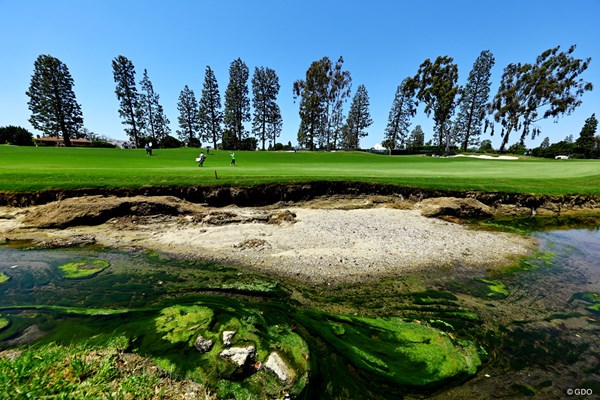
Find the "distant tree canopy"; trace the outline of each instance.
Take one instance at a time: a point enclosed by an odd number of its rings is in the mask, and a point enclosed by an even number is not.
[[[28,105],[32,113],[29,121],[35,129],[42,131],[45,135],[63,138],[65,146],[71,146],[70,138],[76,138],[83,125],[83,117],[80,105],[78,104],[73,90],[74,82],[66,65],[56,58],[49,55],[39,55],[34,64],[34,70],[29,88],[26,93],[30,98]]]
[[[359,85],[353,98],[343,131],[343,147],[347,149],[358,149],[360,138],[365,137],[368,135],[366,130],[373,122],[371,118],[369,107],[370,107],[369,96],[366,88],[363,84]]]
[[[495,61],[491,52],[487,50],[482,52],[475,62],[469,75],[467,83],[459,92],[460,100],[459,98],[460,110],[456,119],[457,137],[455,138],[459,143],[462,151],[467,151],[468,147],[478,145],[482,130],[486,114],[486,109],[489,98],[491,71]]]
[[[223,147],[226,149],[235,149],[239,148],[239,144],[246,138],[246,131],[243,123],[250,120],[250,104],[248,84],[249,74],[249,70],[246,64],[239,58],[231,63],[229,71],[230,79],[225,94],[224,124],[228,134],[227,140],[223,139]]]
[[[143,79],[139,82],[142,90],[140,97],[141,116],[143,121],[142,125],[145,127],[145,136],[155,143],[159,143],[163,141],[163,139],[170,135],[171,131],[168,118],[165,116],[163,108],[159,102],[159,96],[155,91],[146,69],[144,71]]]
[[[256,67],[252,80],[253,102],[254,111],[252,125],[254,135],[261,143],[262,150],[266,150],[266,142],[275,143],[281,131],[281,127],[282,121],[280,109],[276,102],[280,87],[278,77],[273,69],[261,67]]]
[[[421,140],[409,136],[412,120],[421,104],[426,115],[434,119],[434,137],[426,146],[436,145],[440,153],[477,148],[488,127],[493,137],[496,124],[502,127],[499,152],[504,152],[514,131],[521,131],[517,142],[510,147],[521,148],[526,137],[534,138],[541,132],[536,122],[549,117],[556,119],[572,112],[581,104],[584,93],[591,90],[594,86],[580,78],[592,60],[574,58],[575,45],[562,52],[559,46],[544,51],[531,63],[510,64],[505,67],[497,93],[490,101],[491,70],[496,60],[489,50],[482,51],[475,61],[464,86],[458,86],[458,67],[449,55],[423,61],[414,76],[406,78],[397,88],[383,135],[385,146],[392,149],[420,146]],[[229,82],[225,90],[223,110],[216,77],[210,66],[206,66],[202,96],[198,100],[187,85],[178,100],[179,138],[189,145],[197,146],[201,141],[209,141],[215,148],[236,149],[251,147],[247,123],[251,120],[251,131],[262,149],[274,148],[283,129],[282,111],[277,101],[280,80],[273,69],[256,66],[252,80],[252,97],[248,94],[249,67],[238,57],[229,65]],[[304,78],[293,82],[294,101],[298,100],[300,121],[297,133],[298,144],[311,150],[319,149],[358,148],[360,139],[367,134],[366,128],[372,123],[368,105],[370,100],[364,86],[359,88],[348,108],[352,84],[350,72],[344,69],[344,60],[341,56],[335,61],[325,57],[311,63]],[[74,138],[85,136],[82,113],[73,91],[73,80],[66,66],[59,60],[48,55],[40,55],[34,65],[34,72],[28,92],[31,124],[46,135],[62,137],[66,146]],[[130,139],[138,148],[148,142],[162,143],[171,133],[170,123],[146,70],[137,88],[133,62],[120,54],[112,62],[115,93],[119,102],[119,115]],[[593,120],[574,144],[573,152],[579,157],[593,157],[598,147],[598,137],[589,134]]]
[[[490,106],[490,111],[493,115],[494,121],[502,125],[502,142],[498,152],[503,152],[511,134],[515,130],[521,130],[520,143],[530,134],[533,140],[539,133],[539,129],[534,125],[537,121],[550,117],[557,119],[564,114],[569,114],[581,104],[580,98],[584,92],[592,90],[592,84],[584,81],[578,77],[588,68],[591,59],[576,59],[571,55],[575,50],[574,44],[565,52],[559,52],[560,46],[546,50],[538,56],[534,64],[509,64],[504,70],[500,86]]]
[[[22,127],[9,125],[5,127],[0,127],[0,144],[9,144],[23,146],[33,146],[33,134],[26,129]]]
[[[436,129],[438,133],[438,142],[440,151],[445,141],[445,152],[450,153],[451,140],[450,119],[456,105],[455,98],[458,92],[457,79],[458,81],[458,68],[451,57],[445,56],[440,56],[432,63],[430,59],[426,59],[421,65],[416,75],[407,82],[407,86],[412,90],[418,100],[425,104],[425,113],[428,115],[433,114]]]
[[[387,145],[386,147],[392,150],[402,148],[406,141],[410,125],[410,119],[414,116],[416,111],[413,99],[407,84],[409,79],[405,79],[397,88],[396,92],[388,118],[388,122],[384,133],[385,141]]]
[[[298,143],[313,150],[318,146],[329,149],[336,148],[341,137],[343,124],[343,103],[349,97],[351,81],[350,72],[341,70],[344,61],[341,56],[335,64],[327,57],[323,57],[320,61],[313,61],[307,71],[305,79],[295,81],[293,85],[294,99],[300,98],[299,115],[301,120],[298,132]]]
[[[583,157],[588,158],[597,158],[597,154],[599,149],[596,148],[597,144],[595,136],[597,128],[598,122],[594,113],[592,116],[587,119],[582,129],[578,138],[575,143],[575,147],[574,151],[579,154]]]
[[[142,146],[142,133],[144,128],[143,119],[143,111],[135,79],[135,69],[133,63],[121,54],[112,61],[113,73],[113,77],[116,84],[115,93],[120,103],[119,114],[122,119],[122,124],[126,125],[125,131],[138,148]]]
[[[199,102],[199,109],[200,131],[203,139],[213,143],[213,148],[217,149],[217,144],[222,138],[222,129],[221,125],[223,120],[223,114],[221,110],[221,100],[217,81],[213,71],[208,65],[205,71],[205,76],[201,98]]]
[[[187,143],[189,147],[194,147],[198,140],[197,135],[200,129],[199,118],[199,110],[197,101],[194,92],[186,84],[179,96],[178,106],[177,107],[180,113],[178,119],[180,129],[177,132],[180,140]]]

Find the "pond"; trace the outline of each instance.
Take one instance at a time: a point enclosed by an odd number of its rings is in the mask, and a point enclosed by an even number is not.
[[[288,393],[292,398],[324,398],[387,399],[404,397],[451,399],[503,397],[537,395],[541,398],[561,398],[571,390],[585,388],[595,394],[600,393],[600,231],[596,220],[593,228],[555,229],[530,233],[540,242],[536,253],[505,269],[471,272],[440,267],[366,283],[331,286],[306,285],[300,282],[248,273],[243,268],[194,260],[178,259],[151,252],[126,252],[92,247],[54,250],[30,248],[21,243],[0,246],[0,350],[28,343],[85,343],[101,346],[119,340],[124,350],[148,357],[174,376],[205,382],[222,397],[279,398]],[[253,347],[246,364],[236,364],[225,355],[229,350]],[[284,372],[264,367],[276,358]],[[207,351],[201,351],[200,338],[213,342]],[[225,332],[235,332],[230,344],[225,341]]]

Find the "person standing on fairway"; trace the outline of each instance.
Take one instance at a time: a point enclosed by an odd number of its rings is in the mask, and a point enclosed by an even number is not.
[[[204,153],[202,151],[197,159],[198,163],[199,163],[199,167],[203,167],[203,164],[206,158]]]
[[[231,159],[230,166],[235,166],[236,164],[235,159],[235,155],[232,151],[232,153],[230,153]]]

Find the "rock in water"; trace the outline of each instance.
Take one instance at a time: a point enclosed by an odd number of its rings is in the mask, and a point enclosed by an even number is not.
[[[241,367],[247,364],[249,360],[253,360],[256,355],[256,350],[254,346],[249,346],[245,347],[236,347],[224,350],[219,354],[223,358],[227,358],[231,360]]]
[[[203,353],[209,352],[213,345],[213,341],[208,339],[203,338],[200,334],[195,341],[195,346],[198,351],[202,353]]]
[[[272,352],[269,356],[267,360],[264,365],[266,369],[271,371],[284,383],[289,383],[294,378],[295,374],[294,372],[285,362],[279,355],[277,352]]]
[[[231,341],[233,337],[236,333],[235,331],[223,331],[222,335],[223,343],[225,346],[229,346],[231,345]]]

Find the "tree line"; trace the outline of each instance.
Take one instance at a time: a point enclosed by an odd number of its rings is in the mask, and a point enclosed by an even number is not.
[[[433,118],[435,134],[431,144],[441,153],[449,154],[455,149],[466,150],[482,144],[481,136],[488,131],[493,137],[496,125],[501,126],[499,152],[504,152],[513,133],[519,134],[518,144],[522,145],[527,137],[536,138],[540,133],[537,122],[546,118],[558,118],[575,110],[581,103],[582,95],[593,88],[579,77],[588,67],[591,60],[574,58],[575,45],[562,52],[559,45],[541,53],[533,63],[512,63],[505,67],[497,93],[490,99],[491,70],[496,60],[489,50],[482,51],[474,63],[464,86],[458,85],[458,66],[450,56],[440,56],[434,60],[426,59],[419,67],[415,75],[406,77],[397,87],[384,133],[383,145],[390,150],[412,148],[422,145],[424,135],[420,126],[409,132],[411,121],[421,103],[426,115]],[[118,111],[130,139],[137,147],[151,141],[158,144],[177,141],[193,147],[205,142],[228,149],[255,149],[259,144],[262,149],[274,146],[282,131],[282,118],[277,99],[280,88],[278,76],[272,68],[256,67],[251,81],[253,114],[250,114],[249,67],[239,58],[230,63],[229,78],[222,107],[218,84],[211,66],[206,67],[200,99],[186,84],[178,98],[177,139],[171,136],[170,124],[146,70],[138,84],[133,63],[124,56],[118,56],[112,61],[115,90],[120,105]],[[344,114],[345,103],[350,99],[352,82],[350,71],[344,70],[342,56],[335,61],[325,57],[310,64],[304,78],[293,82],[294,101],[298,101],[300,121],[297,135],[298,145],[310,149],[359,149],[360,139],[368,135],[367,128],[373,124],[369,109],[369,97],[366,87],[360,84],[352,98],[348,112]],[[73,81],[67,67],[60,60],[48,55],[40,55],[34,65],[34,72],[28,92],[32,126],[50,136],[62,136],[66,146],[72,137],[79,137],[84,133],[82,112],[73,92]],[[251,121],[251,133],[246,130],[245,123]]]

